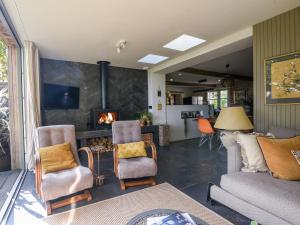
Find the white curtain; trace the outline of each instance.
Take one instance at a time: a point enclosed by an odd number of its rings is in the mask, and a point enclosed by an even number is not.
[[[40,84],[39,55],[38,48],[34,44],[34,43],[29,41],[25,41],[24,51],[25,83],[25,98],[24,102],[25,118],[25,144],[26,158],[27,166],[29,170],[34,170],[34,157],[36,148],[35,147],[35,129],[41,124],[40,101]]]

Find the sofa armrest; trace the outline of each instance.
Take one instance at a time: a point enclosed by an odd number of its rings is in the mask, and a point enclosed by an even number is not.
[[[224,146],[227,150],[227,173],[232,173],[240,171],[242,166],[242,162],[241,149],[240,145],[236,142],[236,135],[231,132],[222,132],[220,137],[222,142]]]

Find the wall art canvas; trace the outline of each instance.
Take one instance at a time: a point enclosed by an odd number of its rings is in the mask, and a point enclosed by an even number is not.
[[[293,53],[286,55],[281,56],[272,58],[265,60],[265,88],[266,104],[300,104],[300,52],[296,53]]]

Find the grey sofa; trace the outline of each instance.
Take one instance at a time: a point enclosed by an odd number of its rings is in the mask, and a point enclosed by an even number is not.
[[[287,181],[273,178],[269,173],[249,173],[241,172],[242,161],[240,147],[233,139],[231,140],[226,140],[222,139],[224,145],[227,149],[228,165],[227,173],[221,177],[220,186],[214,185],[210,187],[210,199],[211,199],[229,207],[251,219],[252,219],[264,225],[284,225],[289,224],[300,225],[300,181]],[[300,130],[272,127],[270,130],[277,138],[285,138],[295,136],[300,134]]]

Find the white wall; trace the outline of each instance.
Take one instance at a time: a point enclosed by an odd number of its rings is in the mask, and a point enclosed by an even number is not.
[[[148,105],[153,107],[151,108],[153,109],[149,109],[149,112],[151,112],[153,116],[153,124],[165,124],[166,122],[166,97],[165,92],[166,94],[165,78],[165,74],[159,73],[153,73],[148,71]],[[157,104],[160,102],[162,105],[162,110],[157,110]],[[158,92],[157,94],[159,87],[161,91],[161,97],[158,97]]]
[[[208,117],[208,105],[167,105],[166,108],[166,113],[167,123],[170,127],[170,141],[176,141],[188,139],[195,138],[199,137],[199,133],[198,129],[197,120],[192,118],[186,119],[187,132],[187,136],[185,134],[184,128],[185,129],[184,119],[181,119],[181,112],[184,111],[203,111],[203,115],[204,117]]]

